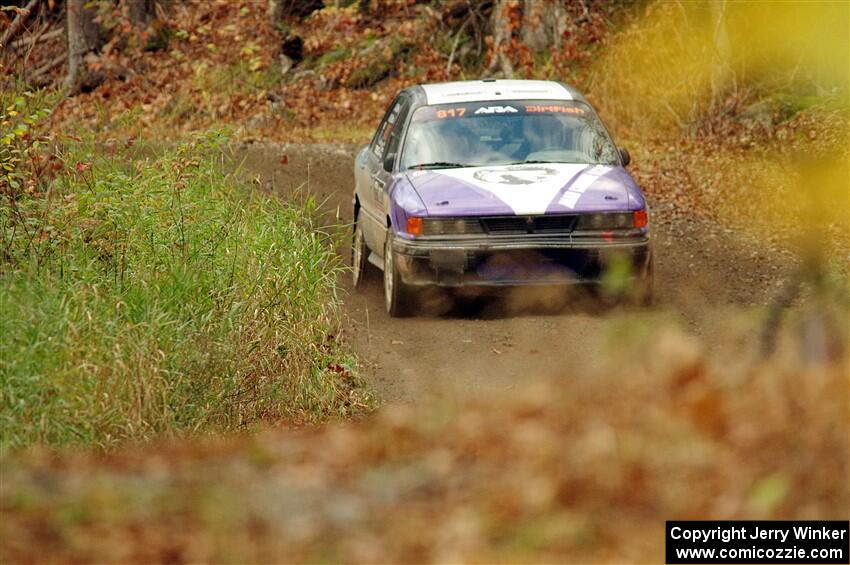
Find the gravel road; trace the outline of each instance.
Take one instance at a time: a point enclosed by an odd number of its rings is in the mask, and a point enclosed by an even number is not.
[[[365,374],[379,395],[387,401],[415,402],[434,394],[453,396],[521,387],[532,379],[552,377],[567,379],[591,379],[625,336],[652,332],[662,323],[674,320],[711,348],[718,347],[728,338],[722,324],[731,310],[764,305],[774,296],[794,265],[790,255],[768,250],[745,235],[699,217],[671,213],[673,209],[658,197],[652,199],[656,261],[656,305],[648,310],[608,307],[580,296],[565,296],[542,290],[509,292],[497,299],[473,299],[454,306],[442,295],[426,297],[426,313],[413,318],[392,319],[384,312],[379,274],[376,270],[363,291],[348,290],[346,301],[350,317],[348,336],[364,364]],[[251,143],[238,147],[237,156],[245,158],[244,168],[264,189],[285,198],[301,197],[308,192],[323,202],[328,213],[343,222],[350,222],[355,147],[328,145],[284,145],[269,143]]]

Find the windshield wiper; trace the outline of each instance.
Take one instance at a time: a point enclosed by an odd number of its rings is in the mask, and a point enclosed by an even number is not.
[[[542,160],[527,160],[523,161],[519,161],[507,164],[510,165],[535,164],[580,164],[584,165],[595,164],[591,162],[573,161],[564,161]]]
[[[527,160],[514,162],[509,164],[510,165],[535,164],[561,164],[568,163],[564,161],[540,160]]]
[[[415,165],[408,167],[407,166],[407,170],[414,169],[439,168],[463,168],[471,166],[466,164],[447,162],[429,162]]]

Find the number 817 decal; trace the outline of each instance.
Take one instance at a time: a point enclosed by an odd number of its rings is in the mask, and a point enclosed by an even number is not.
[[[462,117],[466,111],[466,107],[459,107],[457,108],[451,108],[443,110],[438,110],[436,113],[436,117],[440,119],[459,117]]]

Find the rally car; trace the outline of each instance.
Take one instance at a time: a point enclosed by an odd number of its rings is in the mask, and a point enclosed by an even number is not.
[[[382,270],[386,310],[395,317],[412,312],[418,287],[429,286],[508,286],[538,284],[599,284],[614,263],[632,295],[644,303],[651,298],[653,270],[648,203],[626,168],[630,153],[616,146],[592,107],[578,91],[559,82],[524,80],[482,80],[419,85],[403,89],[391,103],[370,144],[359,152],[355,160],[354,223],[352,253],[354,287],[360,286],[369,262]]]

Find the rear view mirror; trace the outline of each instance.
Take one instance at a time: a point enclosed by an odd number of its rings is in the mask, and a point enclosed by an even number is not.
[[[394,165],[396,157],[396,152],[391,152],[386,154],[383,160],[383,166],[384,170],[388,172],[392,172]]]
[[[631,160],[629,151],[623,147],[619,147],[618,150],[622,163],[624,167],[629,165]]]

